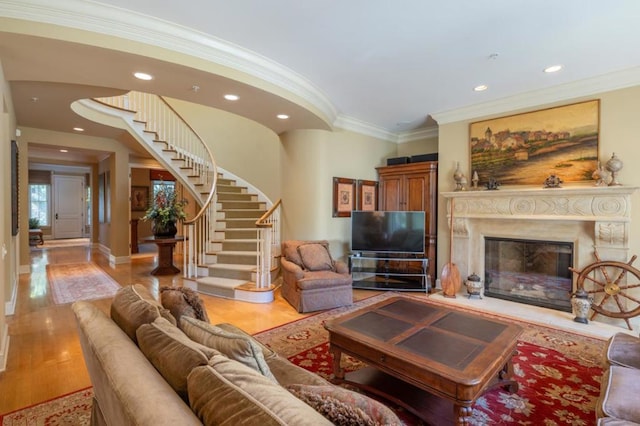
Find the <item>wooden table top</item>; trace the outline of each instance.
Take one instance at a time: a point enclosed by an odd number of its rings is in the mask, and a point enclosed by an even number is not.
[[[398,296],[328,321],[325,326],[330,334],[330,343],[368,363],[412,383],[452,396],[468,398],[477,393],[490,381],[512,356],[522,329],[519,325],[403,296]],[[469,388],[461,392],[458,385]]]

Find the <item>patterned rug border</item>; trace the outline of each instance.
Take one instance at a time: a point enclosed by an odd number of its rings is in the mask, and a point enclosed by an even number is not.
[[[82,300],[86,301],[103,299],[113,297],[117,290],[121,288],[120,284],[99,266],[93,262],[78,262],[76,263],[56,264],[46,265],[46,270],[47,276],[51,290],[51,297],[54,303],[58,305],[67,304]],[[59,277],[55,274],[58,269],[76,267],[87,271],[86,273],[70,275],[64,275]],[[90,288],[87,288],[87,292],[83,294],[70,294],[74,290],[79,291],[88,283],[91,278],[100,280],[99,286],[95,285]]]
[[[41,423],[31,423],[28,421],[34,419],[33,415],[38,415],[38,410],[44,407],[53,404],[64,405],[75,399],[83,401],[88,400],[91,404],[93,397],[93,387],[89,386],[78,390],[69,392],[37,403],[2,414],[0,416],[1,425],[4,426],[40,424]],[[53,409],[46,410],[54,415]],[[90,416],[91,411],[90,407],[88,411]],[[87,419],[86,424],[89,424],[89,419]]]

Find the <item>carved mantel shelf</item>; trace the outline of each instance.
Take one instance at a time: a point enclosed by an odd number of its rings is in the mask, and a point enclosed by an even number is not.
[[[610,222],[629,222],[631,213],[631,195],[638,187],[619,186],[607,187],[583,186],[571,186],[573,187],[553,188],[527,187],[492,190],[474,190],[439,193],[446,199],[455,199],[454,206],[454,218],[541,220],[556,220]],[[451,213],[447,204],[447,214]]]

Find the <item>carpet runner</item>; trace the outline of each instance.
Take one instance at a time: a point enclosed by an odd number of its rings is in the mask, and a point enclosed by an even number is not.
[[[118,283],[100,268],[95,263],[87,263],[59,264],[47,265],[47,273],[51,288],[51,292],[54,303],[59,304],[71,303],[80,300],[94,300],[113,297],[120,287]]]
[[[586,426],[595,424],[595,406],[599,391],[599,384],[603,369],[603,356],[604,341],[537,325],[525,323],[525,330],[518,343],[518,353],[514,358],[515,375],[520,387],[518,394],[510,394],[498,389],[492,391],[479,398],[473,408],[473,425],[519,424],[524,425],[565,425]],[[296,364],[328,379],[332,371],[332,360],[328,350],[328,335],[323,326],[328,319],[380,301],[391,294],[383,294],[358,302],[350,307],[339,308],[317,314],[256,334],[256,338]],[[34,425],[89,425],[93,392],[90,388],[1,416],[1,426]],[[421,425],[414,416],[398,407],[392,407],[407,426]],[[347,372],[361,368],[365,365],[354,358],[342,359]]]

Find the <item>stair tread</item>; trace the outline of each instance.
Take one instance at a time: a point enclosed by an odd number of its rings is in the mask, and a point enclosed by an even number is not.
[[[197,278],[196,282],[201,283],[208,285],[227,287],[235,287],[244,284],[248,282],[247,280],[242,280],[226,278],[212,277],[200,277],[202,278]]]
[[[206,264],[201,267],[205,267],[213,269],[227,269],[243,271],[254,271],[256,267],[255,265],[232,264],[225,264],[218,263],[214,264]]]
[[[232,251],[223,250],[215,252],[216,255],[230,255],[247,256],[251,255],[252,256],[257,256],[257,252],[255,251]]]

